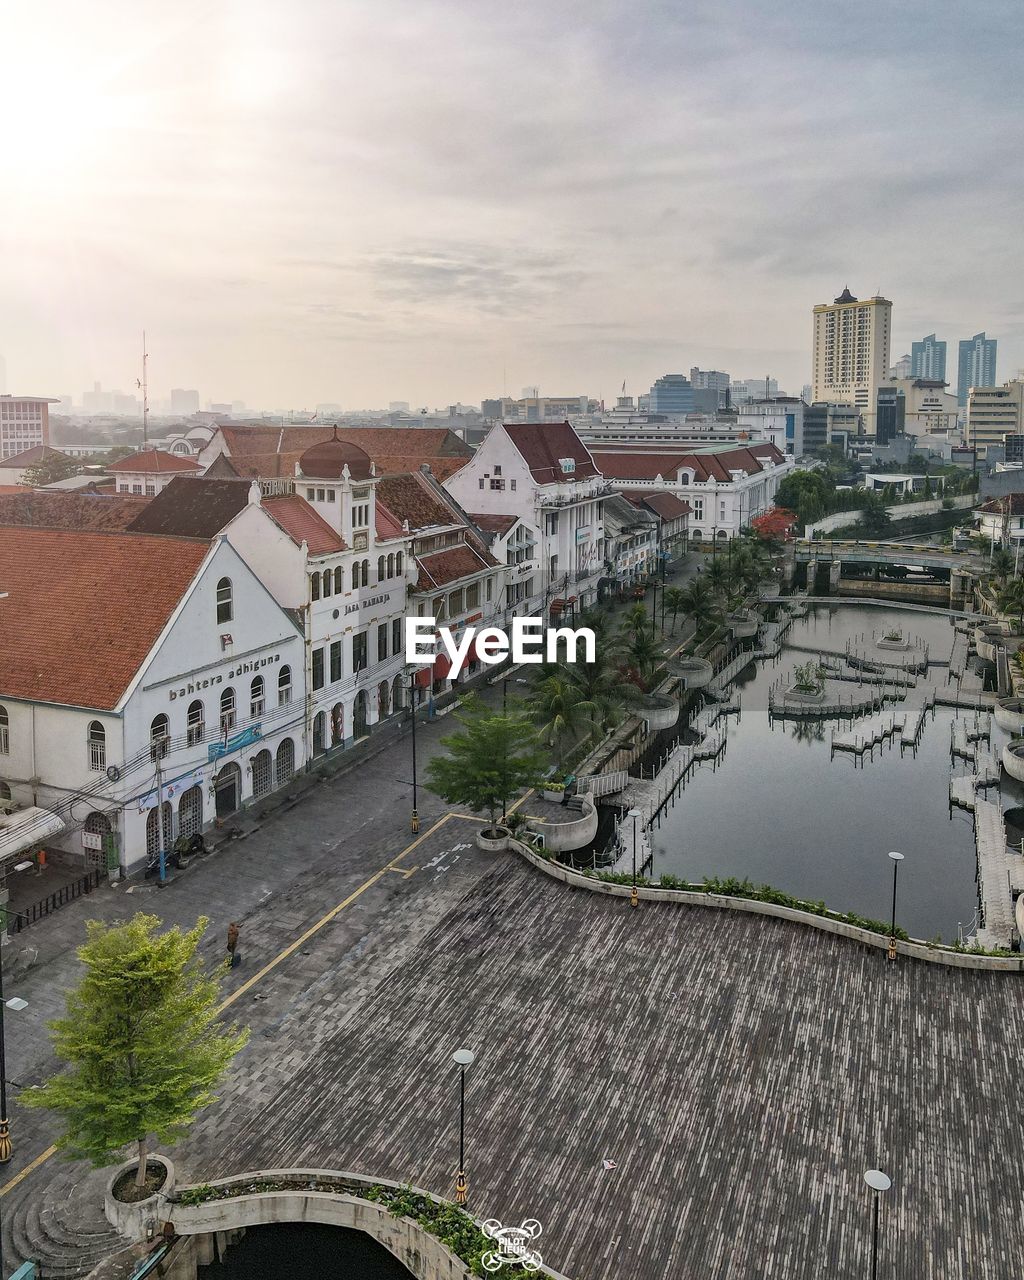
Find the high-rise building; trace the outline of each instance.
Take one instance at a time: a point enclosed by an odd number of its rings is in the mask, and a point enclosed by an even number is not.
[[[812,400],[851,404],[861,411],[868,434],[873,435],[877,388],[887,381],[889,376],[892,302],[878,295],[861,302],[846,287],[832,304],[820,304],[813,307],[814,337],[812,376]]]
[[[650,390],[650,412],[661,414],[686,414],[695,412],[695,400],[692,386],[688,378],[681,374],[667,374],[655,381]]]
[[[730,374],[721,371],[707,370],[702,370],[696,367],[691,367],[689,379],[694,390],[707,390],[724,391],[730,387]]]
[[[975,448],[979,456],[985,457],[989,445],[1003,445],[1003,436],[1024,432],[1024,381],[1014,380],[999,386],[973,386],[969,391],[965,442]]]
[[[932,333],[921,340],[912,343],[911,358],[911,365],[909,373],[897,376],[919,378],[945,382],[946,360],[946,342],[937,340],[936,335]]]
[[[171,389],[170,396],[171,406],[171,414],[175,416],[189,416],[198,412],[200,408],[199,390],[189,389]]]
[[[743,379],[732,379],[729,386],[731,403],[735,405],[773,398],[779,396],[779,388],[777,380],[769,377]],[[802,398],[809,400],[809,388],[807,396]]]
[[[49,404],[59,402],[54,398],[4,395],[0,395],[0,459],[12,457],[36,447],[49,445]]]
[[[901,388],[890,384],[878,388],[876,394],[875,433],[876,444],[882,446],[890,444],[894,437],[904,433],[905,419],[905,397]]]
[[[984,387],[993,388],[996,384],[996,368],[997,340],[987,338],[983,330],[971,338],[959,341],[958,362],[958,402],[961,407],[968,405],[968,395],[971,387]]]
[[[895,362],[890,371],[890,377],[895,380],[899,380],[909,377],[912,364],[912,356],[908,353],[902,356]]]

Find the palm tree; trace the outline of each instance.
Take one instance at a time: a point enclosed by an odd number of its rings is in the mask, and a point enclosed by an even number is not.
[[[1018,629],[1024,629],[1024,578],[1014,577],[1007,582],[1000,592],[997,602],[999,610],[1004,613],[1016,613],[1018,617]]]
[[[730,574],[728,563],[724,558],[715,558],[707,568],[703,576],[703,580],[713,593],[717,596],[723,597],[729,588]]]
[[[1003,547],[998,547],[993,550],[991,557],[991,567],[994,575],[1000,583],[1004,583],[1013,571],[1014,563],[1014,558],[1011,552]]]
[[[620,676],[640,684],[644,691],[650,686],[663,657],[659,643],[651,634],[648,628],[636,630],[624,630],[617,651],[621,663]]]
[[[637,631],[650,630],[650,619],[645,604],[637,603],[632,606],[623,617],[622,627],[623,631]]]
[[[675,632],[678,613],[684,608],[685,598],[683,591],[677,587],[671,587],[666,590],[665,595],[665,607],[672,613],[672,631]]]
[[[557,767],[561,773],[566,752],[578,737],[583,727],[591,722],[592,707],[587,707],[578,687],[563,670],[557,674],[548,676],[535,687],[527,703],[528,709],[546,744],[554,750]]]
[[[681,609],[693,620],[698,638],[712,629],[719,622],[720,612],[714,594],[703,578],[693,578],[682,591],[683,599]]]
[[[635,685],[622,679],[621,673],[610,665],[604,652],[599,651],[596,663],[579,663],[568,670],[568,680],[582,699],[578,707],[580,714],[587,717],[596,730],[607,731],[621,722],[624,706],[635,701],[637,692]]]

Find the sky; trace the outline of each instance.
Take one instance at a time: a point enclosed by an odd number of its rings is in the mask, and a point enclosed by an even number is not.
[[[955,341],[983,329],[998,338],[1000,379],[1024,366],[1020,238],[1024,183],[1018,5],[1010,0],[868,0],[846,7],[809,0],[490,0],[89,0],[2,1],[4,111],[0,120],[0,342],[10,392],[80,396],[94,382],[131,391],[147,329],[152,397],[194,386],[204,401],[242,400],[252,408],[470,403],[535,384],[548,395],[641,393],[660,375],[700,365],[744,377],[771,375],[794,394],[810,379],[811,308],[843,290],[893,299],[894,359],[932,330],[949,343],[947,376],[955,381]]]

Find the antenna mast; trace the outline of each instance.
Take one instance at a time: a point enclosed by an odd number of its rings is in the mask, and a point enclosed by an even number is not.
[[[143,401],[143,417],[144,449],[148,449],[148,415],[149,411],[148,398],[148,353],[146,349],[146,337],[145,330],[143,330],[142,337],[143,352],[142,369],[142,381],[141,385]]]

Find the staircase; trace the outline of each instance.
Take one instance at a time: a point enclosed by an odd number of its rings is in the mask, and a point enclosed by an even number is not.
[[[79,1162],[67,1163],[54,1156],[41,1172],[9,1193],[3,1201],[4,1259],[9,1268],[28,1260],[35,1261],[44,1280],[83,1280],[97,1265],[130,1243],[110,1226],[103,1212],[103,1197],[110,1170],[94,1170]]]

